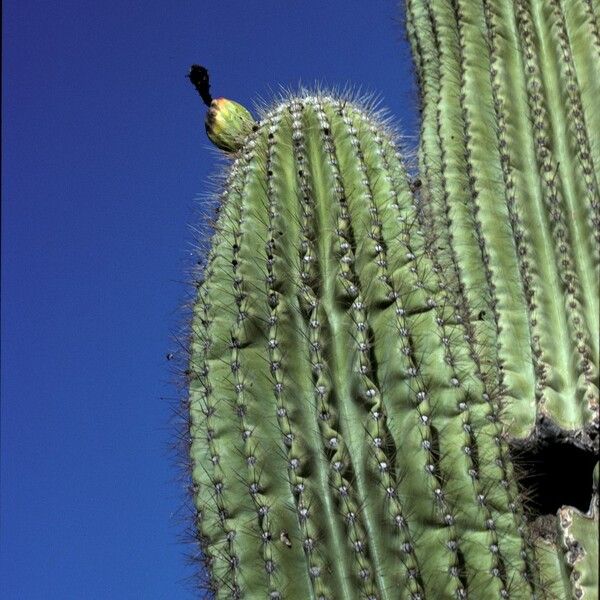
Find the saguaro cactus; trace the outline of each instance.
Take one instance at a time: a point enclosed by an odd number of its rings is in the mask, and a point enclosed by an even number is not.
[[[198,288],[190,337],[189,390],[190,450],[197,530],[215,598],[367,599],[510,598],[593,598],[597,584],[598,473],[589,514],[564,506],[543,535],[528,516],[509,444],[531,443],[550,434],[590,451],[597,450],[598,414],[598,117],[593,104],[595,82],[581,83],[600,66],[593,3],[552,0],[407,0],[408,26],[422,89],[421,187],[409,180],[393,134],[370,109],[342,98],[308,93],[281,102],[255,123],[243,106],[210,97],[205,72],[192,70],[191,77],[211,111],[206,130],[217,146],[235,154],[222,195],[212,244]]]
[[[384,127],[357,106],[333,98],[305,96],[283,103],[257,124],[233,163],[195,312],[192,341],[190,402],[193,474],[201,537],[217,597],[326,598],[437,598],[476,595],[526,597],[552,583],[541,572],[525,525],[500,420],[500,395],[488,385],[476,348],[476,332],[456,309],[457,298],[452,279],[420,227],[422,207],[412,192],[396,147]]]

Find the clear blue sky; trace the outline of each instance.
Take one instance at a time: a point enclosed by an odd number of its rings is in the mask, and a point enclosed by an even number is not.
[[[350,85],[378,93],[406,134],[417,135],[416,89],[397,0],[222,0],[117,2],[5,0],[3,25],[2,168],[2,234],[1,579],[0,596],[8,600],[67,599],[192,599],[200,596],[185,580],[194,572],[184,563],[185,546],[180,543],[183,488],[168,448],[174,437],[170,408],[178,393],[172,364],[164,356],[176,348],[175,336],[184,324],[187,271],[192,262],[193,225],[207,229],[197,218],[219,162],[203,132],[204,106],[184,75],[195,61],[210,68],[213,95],[230,97],[251,107],[256,98],[271,98],[281,85],[292,88],[317,81],[332,86]]]

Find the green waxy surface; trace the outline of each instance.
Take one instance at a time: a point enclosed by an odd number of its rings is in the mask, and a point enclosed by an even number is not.
[[[423,113],[420,160],[428,200],[428,221],[437,239],[445,246],[446,263],[454,272],[464,298],[465,318],[477,323],[479,355],[488,366],[488,376],[505,390],[506,405],[504,416],[511,435],[520,439],[534,436],[541,419],[551,421],[579,444],[591,448],[598,422],[600,196],[599,111],[592,99],[600,93],[596,5],[586,0],[407,0],[408,28],[421,85]]]

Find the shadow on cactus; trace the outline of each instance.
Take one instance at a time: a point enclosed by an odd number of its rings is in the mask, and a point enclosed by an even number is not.
[[[599,130],[593,99],[600,80],[581,86],[578,79],[597,68],[586,59],[600,49],[586,1],[575,2],[563,13],[559,0],[547,0],[544,11],[533,10],[528,2],[408,0],[407,23],[420,84],[423,114],[418,183],[409,176],[397,135],[368,104],[323,92],[304,92],[282,100],[256,120],[234,101],[211,98],[207,70],[194,64],[189,77],[209,109],[206,122],[208,138],[231,157],[210,246],[198,284],[190,330],[187,404],[195,524],[206,566],[206,586],[215,598],[324,599],[597,598],[598,577],[598,202]]]

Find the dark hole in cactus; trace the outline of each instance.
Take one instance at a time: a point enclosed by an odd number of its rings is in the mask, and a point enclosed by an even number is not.
[[[595,452],[581,448],[558,436],[548,435],[539,438],[534,445],[526,448],[513,448],[511,454],[520,473],[519,487],[529,511],[531,520],[547,515],[554,515],[561,506],[571,506],[585,513],[589,510],[592,494],[592,474],[598,456]]]

